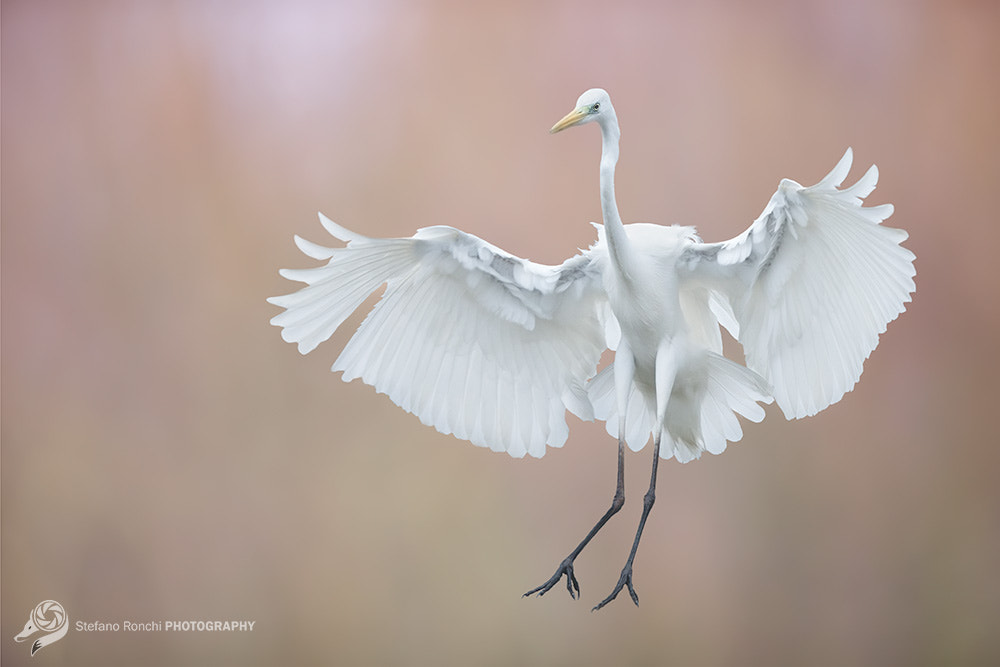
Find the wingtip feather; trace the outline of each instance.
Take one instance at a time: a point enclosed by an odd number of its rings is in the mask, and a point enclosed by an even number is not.
[[[339,225],[330,219],[321,212],[318,212],[319,219],[322,225],[327,232],[336,238],[347,243],[354,241],[358,241],[367,240],[368,237],[358,234]]]
[[[877,184],[879,174],[877,166],[873,164],[858,181],[849,187],[843,190],[843,194],[856,198],[859,202],[869,195],[875,188]]]
[[[334,253],[333,249],[311,242],[295,234],[294,241],[299,250],[312,259],[323,260],[327,260],[331,258]]]
[[[851,147],[848,147],[843,156],[832,170],[820,181],[819,186],[833,188],[840,186],[847,176],[851,168],[853,161],[853,151]]]

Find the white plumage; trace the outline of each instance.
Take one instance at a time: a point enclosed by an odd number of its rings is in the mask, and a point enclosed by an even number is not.
[[[914,289],[914,255],[900,245],[908,234],[879,224],[893,213],[891,204],[865,208],[862,200],[875,189],[878,173],[874,166],[854,185],[838,190],[853,162],[850,148],[828,176],[809,188],[784,179],[758,219],[741,235],[722,243],[702,243],[691,227],[622,224],[613,193],[620,130],[608,93],[594,88],[552,131],[593,121],[602,129],[601,193],[604,218],[595,245],[557,266],[540,265],[514,256],[470,234],[445,226],[423,228],[409,239],[373,239],[350,231],[319,215],[324,228],[347,247],[329,248],[296,237],[297,246],[308,256],[328,262],[319,268],[281,271],[283,277],[307,283],[300,291],[268,300],[286,310],[271,320],[304,355],[328,338],[365,299],[384,284],[386,291],[332,366],[346,381],[358,377],[437,430],[513,456],[542,456],[547,446],[560,447],[568,437],[565,412],[606,421],[610,433],[636,451],[652,438],[659,457],[688,461],[705,451],[718,454],[743,435],[737,415],[757,422],[765,416],[761,405],[775,400],[788,419],[812,415],[837,401],[855,385],[885,326],[902,312]],[[572,560],[616,509],[614,505],[549,582],[531,592],[545,592],[564,574],[573,595]],[[746,367],[722,356],[721,324],[744,346]],[[631,566],[642,523],[633,550],[610,601],[626,583],[632,595]],[[606,348],[616,350],[614,363],[597,373],[600,357]],[[623,498],[620,452],[618,494]]]
[[[298,292],[269,300],[287,310],[271,320],[283,328],[282,336],[306,354],[327,338],[376,289],[386,283],[385,293],[332,366],[348,381],[358,377],[437,430],[518,457],[528,454],[542,457],[546,445],[559,447],[567,440],[566,409],[585,419],[594,418],[587,396],[587,379],[593,375],[605,344],[606,300],[599,289],[600,278],[588,254],[580,255],[557,267],[539,265],[515,257],[471,235],[449,227],[422,228],[412,239],[373,239],[357,235],[320,216],[329,234],[349,243],[346,248],[327,249],[297,238],[298,246],[311,257],[330,260],[326,266],[303,271],[283,270],[282,276],[309,284]]]

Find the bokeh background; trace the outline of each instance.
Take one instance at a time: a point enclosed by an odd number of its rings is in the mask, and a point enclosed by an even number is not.
[[[252,634],[73,632],[35,656],[30,664],[392,664],[983,665],[1000,663],[1000,452],[995,424],[998,384],[997,182],[1000,177],[1000,4],[985,1],[612,3],[2,1],[2,657],[4,665],[29,664],[28,645],[12,642],[36,602],[53,597],[81,621],[254,620]],[[576,562],[584,599],[572,602],[562,587],[538,600],[519,595],[544,580],[608,505],[614,485],[615,445],[600,426],[572,421],[571,442],[540,460],[514,460],[440,435],[358,382],[347,385],[327,370],[349,335],[348,327],[306,358],[281,340],[265,298],[292,289],[276,270],[311,264],[291,244],[294,233],[325,243],[315,211],[370,235],[409,235],[421,225],[452,224],[535,261],[557,263],[594,239],[588,220],[599,220],[597,131],[589,128],[551,137],[546,131],[592,85],[610,89],[624,129],[617,195],[625,220],[696,224],[707,241],[732,237],[758,215],[782,176],[815,183],[853,145],[856,177],[873,161],[883,174],[872,203],[893,202],[917,258],[917,293],[907,312],[889,327],[854,393],[816,417],[790,424],[775,409],[722,456],[661,466],[658,498],[635,566],[640,608],[624,597],[599,613],[589,612],[615,582],[630,544],[648,477],[649,449],[627,460],[628,504]]]

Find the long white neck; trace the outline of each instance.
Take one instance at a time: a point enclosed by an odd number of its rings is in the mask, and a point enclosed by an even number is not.
[[[600,123],[602,134],[602,156],[600,166],[600,185],[603,219],[612,263],[623,277],[629,278],[628,268],[631,264],[631,247],[618,211],[615,197],[614,184],[615,168],[618,160],[620,132],[616,117],[612,113],[606,122]]]

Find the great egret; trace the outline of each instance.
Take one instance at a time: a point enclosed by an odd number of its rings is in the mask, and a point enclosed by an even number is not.
[[[867,208],[861,202],[875,187],[878,173],[873,165],[855,185],[838,190],[852,164],[850,148],[827,176],[811,188],[783,179],[761,215],[739,236],[721,243],[703,244],[692,227],[621,223],[613,187],[621,133],[608,93],[592,88],[551,131],[594,122],[602,129],[600,180],[603,221],[595,245],[557,266],[540,265],[514,256],[474,236],[444,225],[422,228],[410,239],[375,239],[352,232],[320,214],[321,224],[347,247],[327,248],[295,236],[296,245],[309,257],[329,261],[319,268],[280,271],[283,277],[307,284],[297,292],[268,300],[286,310],[270,320],[304,355],[328,338],[369,295],[385,283],[386,290],[333,365],[346,382],[358,377],[437,430],[516,457],[541,455],[567,441],[566,410],[584,419],[601,419],[618,439],[617,485],[610,508],[544,584],[524,594],[545,594],[565,576],[571,598],[580,595],[573,561],[624,502],[624,447],[640,451],[652,435],[653,459],[650,484],[632,547],[615,588],[595,609],[608,604],[625,586],[637,605],[631,570],[645,523],[654,501],[659,458],[686,462],[706,451],[716,455],[743,436],[736,414],[757,422],[765,416],[761,404],[776,401],[788,419],[816,414],[852,389],[886,325],[902,312],[914,289],[914,255],[900,245],[908,233],[879,225],[894,211],[890,204]],[[722,356],[721,324],[744,346],[746,367]],[[614,362],[597,373],[598,360],[606,347],[615,350]]]

